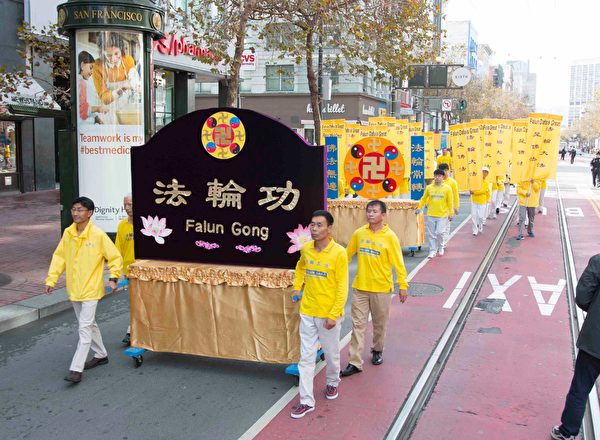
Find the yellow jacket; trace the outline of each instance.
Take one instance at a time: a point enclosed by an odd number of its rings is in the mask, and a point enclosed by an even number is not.
[[[400,289],[404,290],[408,289],[407,274],[399,241],[395,233],[386,225],[380,230],[374,233],[367,224],[354,232],[346,250],[349,262],[354,254],[358,254],[358,269],[352,287],[360,290],[372,292],[392,292],[394,287],[392,275],[392,266],[395,269]]]
[[[77,302],[100,299],[104,294],[104,261],[107,260],[111,278],[118,278],[121,272],[122,264],[122,258],[116,247],[107,235],[90,221],[82,233],[78,237],[76,224],[74,223],[66,229],[53,255],[45,284],[49,286],[54,287],[62,273],[66,271],[66,287],[69,299]]]
[[[503,192],[505,188],[504,183],[504,176],[497,176],[495,182],[495,186],[496,186],[495,190]]]
[[[131,69],[135,68],[135,60],[129,55],[124,55],[120,64],[112,67],[105,65],[102,59],[96,59],[92,71],[92,77],[98,96],[103,104],[109,104],[114,101],[113,90],[109,88],[109,83],[119,83],[126,80]]]
[[[317,252],[314,247],[314,241],[306,242],[301,249],[301,255],[296,267],[294,278],[294,290],[300,290],[304,284],[304,290],[300,306],[300,314],[321,318],[329,318],[336,321],[339,316],[344,316],[344,306],[346,302],[348,291],[348,261],[345,249],[331,238],[330,243],[321,252]]]
[[[458,210],[460,207],[460,202],[459,197],[458,186],[456,180],[449,176],[444,180],[444,183],[450,187],[452,191],[454,209]]]
[[[448,164],[449,168],[452,169],[452,160],[451,156],[447,156],[441,155],[437,157],[437,165],[439,168],[439,165],[443,163]]]
[[[134,247],[134,235],[133,224],[129,223],[128,219],[126,218],[121,220],[118,226],[115,244],[123,259],[123,273],[126,277],[128,274],[128,268],[131,263],[135,262]]]
[[[418,209],[422,209],[424,205],[428,205],[427,216],[434,217],[442,217],[453,216],[452,188],[444,183],[438,186],[434,182],[426,187],[425,191],[418,205]]]
[[[481,189],[474,191],[471,195],[471,202],[474,204],[486,204],[491,197],[491,187],[485,178],[483,179]]]
[[[539,204],[540,193],[541,185],[539,180],[534,180],[532,184],[530,181],[524,181],[519,183],[517,187],[517,194],[519,198],[519,202],[520,206],[533,207],[537,207]],[[527,195],[529,192],[529,196]]]

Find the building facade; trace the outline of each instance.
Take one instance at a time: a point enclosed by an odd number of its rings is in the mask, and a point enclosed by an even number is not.
[[[600,87],[600,57],[593,59],[584,59],[575,61],[571,66],[570,75],[569,110],[568,117],[568,126],[570,127],[575,121],[580,119],[584,111],[587,104],[593,101],[596,90]]]

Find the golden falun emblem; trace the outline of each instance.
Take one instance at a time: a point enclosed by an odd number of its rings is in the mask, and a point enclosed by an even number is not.
[[[344,162],[344,172],[346,180],[353,191],[364,197],[373,199],[386,197],[396,191],[398,183],[403,179],[405,170],[404,161],[396,146],[387,139],[379,137],[368,137],[360,140],[353,145],[346,155]]]
[[[219,159],[230,159],[238,155],[243,148],[246,136],[244,125],[238,117],[231,112],[221,111],[210,116],[205,122],[202,128],[201,137],[202,144],[205,150],[213,157]]]

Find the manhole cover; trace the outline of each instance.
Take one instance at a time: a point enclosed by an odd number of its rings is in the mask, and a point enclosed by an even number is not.
[[[410,283],[409,285],[408,294],[411,296],[433,296],[439,294],[443,292],[443,287],[438,285],[425,283]]]
[[[5,274],[1,273],[0,274],[0,286],[4,286],[8,284],[12,281],[11,277]]]

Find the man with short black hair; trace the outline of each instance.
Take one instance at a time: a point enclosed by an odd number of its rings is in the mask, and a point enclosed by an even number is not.
[[[295,270],[294,281],[294,297],[300,298],[300,324],[299,328],[301,345],[300,360],[298,364],[300,404],[292,409],[291,418],[299,419],[315,409],[315,400],[313,392],[313,384],[317,347],[319,343],[323,349],[327,364],[325,397],[330,400],[336,399],[338,395],[340,364],[340,333],[348,291],[348,262],[345,249],[331,238],[333,217],[328,211],[318,210],[313,213],[309,228],[313,240],[304,244],[301,249],[301,254]],[[299,296],[303,285],[304,287],[303,295]]]
[[[341,376],[349,376],[362,371],[363,362],[362,358],[365,334],[370,312],[372,317],[373,333],[372,357],[371,362],[375,366],[383,363],[383,350],[389,315],[390,305],[394,288],[392,268],[396,271],[399,299],[402,304],[406,301],[408,287],[406,271],[399,241],[396,235],[384,221],[387,209],[385,203],[379,200],[371,200],[366,205],[367,224],[357,229],[353,234],[346,250],[349,262],[354,254],[358,254],[357,273],[352,286],[353,292],[351,313],[352,317],[352,336],[349,348],[349,362],[347,367],[341,371]]]
[[[421,213],[423,207],[427,204],[426,227],[429,249],[428,258],[433,258],[439,253],[443,256],[442,242],[443,244],[443,235],[446,228],[446,223],[452,220],[454,214],[453,211],[452,192],[451,188],[443,183],[444,181],[445,172],[437,168],[434,172],[434,182],[427,186],[423,195],[415,212],[417,214]]]
[[[64,380],[79,384],[82,378],[82,371],[108,363],[107,351],[104,346],[100,332],[95,320],[95,314],[98,302],[104,296],[104,262],[107,261],[110,272],[109,285],[112,291],[116,290],[122,266],[122,258],[114,244],[104,231],[92,224],[91,220],[94,210],[94,202],[86,197],[79,197],[72,204],[71,213],[74,223],[66,229],[53,255],[45,285],[45,293],[50,295],[62,273],[66,271],[66,290],[75,312],[78,322],[79,341],[67,376]],[[86,358],[90,348],[95,352],[94,357],[86,363]]]

